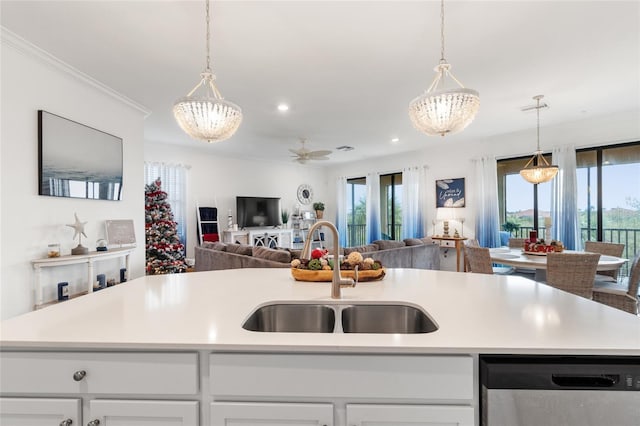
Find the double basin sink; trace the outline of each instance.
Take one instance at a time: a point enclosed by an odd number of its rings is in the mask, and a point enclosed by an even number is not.
[[[253,311],[243,325],[245,330],[260,332],[322,333],[391,333],[406,334],[429,333],[437,330],[438,326],[430,316],[420,308],[404,303],[374,303],[370,302],[354,303],[315,303],[293,302],[273,302],[257,308]]]

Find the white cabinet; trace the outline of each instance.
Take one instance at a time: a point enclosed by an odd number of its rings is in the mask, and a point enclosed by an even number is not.
[[[198,402],[194,401],[122,400],[106,400],[90,400],[89,405],[89,412],[85,419],[84,423],[93,426],[155,426],[159,425],[168,426],[198,426]]]
[[[474,409],[469,406],[421,405],[388,405],[366,404],[346,404],[346,422],[348,426],[439,426],[443,425],[452,426],[474,426]]]
[[[333,405],[318,403],[283,403],[225,402],[219,403],[213,402],[211,406],[210,416],[211,420],[210,426],[250,426],[254,425],[267,426],[281,426],[285,424],[289,426],[333,426]]]
[[[211,408],[212,426],[248,425],[277,425],[290,424],[352,426],[475,426],[475,412],[474,359],[470,356],[378,355],[348,354],[273,354],[219,353],[209,356],[209,387],[213,402]],[[305,408],[308,404],[320,411],[312,413]],[[323,410],[327,410],[327,417],[320,417]],[[331,406],[334,415],[328,414]],[[251,419],[243,423],[239,419]]]
[[[51,425],[72,426],[81,424],[81,399],[29,398],[0,398],[0,424],[10,426],[34,426]]]
[[[3,377],[0,382],[2,425],[43,425],[136,426],[199,426],[199,410],[200,378],[197,353],[135,352],[47,352],[3,351],[0,355],[0,368]],[[45,399],[42,395],[68,396],[68,399]],[[51,424],[42,419],[53,419]]]

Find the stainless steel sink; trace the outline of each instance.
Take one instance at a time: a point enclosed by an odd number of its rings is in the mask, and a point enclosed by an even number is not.
[[[257,308],[243,324],[243,328],[250,331],[265,332],[322,333],[364,333],[381,334],[390,333],[407,334],[428,333],[438,330],[438,325],[422,309],[408,304],[348,303],[350,304],[334,303],[329,304],[276,302]]]
[[[331,307],[327,305],[317,304],[291,304],[279,303],[260,307],[252,313],[243,325],[244,329],[252,331],[267,332],[321,333],[333,333],[335,325],[335,310]]]
[[[346,306],[342,310],[341,314],[342,320],[342,328],[344,333],[396,333],[403,334],[428,333],[436,331],[438,327],[432,319],[424,312],[420,309],[409,305],[391,304],[359,304]]]

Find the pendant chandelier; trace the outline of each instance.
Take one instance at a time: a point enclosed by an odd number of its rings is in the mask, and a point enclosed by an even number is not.
[[[535,107],[537,112],[537,149],[533,156],[526,164],[524,168],[520,170],[520,174],[528,183],[537,184],[547,182],[553,179],[559,171],[558,167],[554,165],[550,165],[544,157],[540,148],[539,138],[540,128],[540,109],[546,107],[546,104],[541,106],[540,102],[544,95],[537,95],[532,98],[537,102]]]
[[[177,100],[173,107],[173,113],[179,125],[183,131],[193,138],[211,143],[222,141],[228,139],[236,132],[242,120],[242,109],[235,104],[224,99],[215,84],[215,76],[210,69],[210,23],[209,0],[206,0],[206,67],[201,76],[201,81],[184,97]],[[203,94],[199,95],[195,93],[199,88],[203,88]]]
[[[412,100],[409,106],[409,115],[414,127],[420,131],[429,135],[441,135],[452,134],[460,131],[467,127],[473,120],[479,109],[480,101],[478,92],[464,87],[450,72],[451,65],[446,61],[444,53],[444,0],[441,0],[441,58],[439,64],[435,67],[436,75],[430,86],[424,94]],[[447,77],[454,81],[459,87],[445,87],[445,81]]]

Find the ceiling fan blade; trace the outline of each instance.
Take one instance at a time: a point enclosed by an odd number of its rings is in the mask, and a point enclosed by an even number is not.
[[[292,149],[288,149],[290,152],[296,155],[301,155],[301,152],[300,154],[299,150]]]
[[[328,150],[319,150],[317,151],[312,151],[308,154],[312,157],[317,157],[326,156],[332,153]]]

